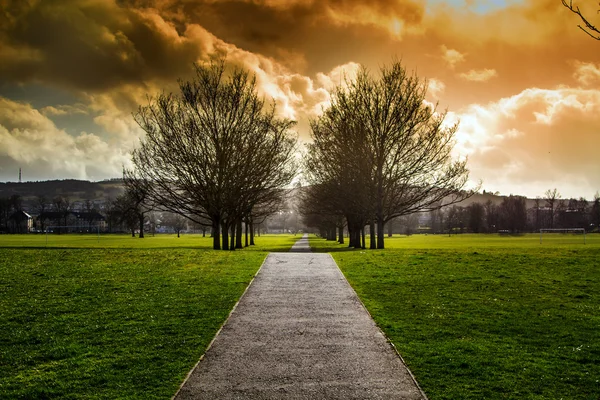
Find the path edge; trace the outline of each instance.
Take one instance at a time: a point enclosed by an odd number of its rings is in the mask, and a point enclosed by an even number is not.
[[[171,400],[175,400],[178,395],[193,373],[202,361],[207,352],[210,350],[214,342],[221,332],[223,328],[229,321],[233,313],[236,309],[238,305],[244,297],[258,275],[262,269],[267,260],[271,254],[270,251],[265,257],[262,263],[257,271],[254,275],[242,294],[229,313],[227,317],[214,336],[199,359],[187,374],[175,393],[171,398]]]
[[[326,253],[330,256],[338,271],[350,289],[354,294],[363,308],[369,316],[374,323],[376,327],[383,336],[400,360],[403,365],[406,369],[411,379],[414,383],[419,391],[424,400],[429,400],[427,396],[421,387],[410,369],[407,365],[404,359],[394,344],[390,339],[375,321],[373,317],[356,292],[349,282],[337,263],[330,253]]]

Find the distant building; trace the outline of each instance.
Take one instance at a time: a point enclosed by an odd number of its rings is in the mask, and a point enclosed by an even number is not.
[[[9,220],[8,228],[10,233],[28,233],[32,231],[33,227],[33,219],[31,215],[22,210],[19,210],[10,215]]]

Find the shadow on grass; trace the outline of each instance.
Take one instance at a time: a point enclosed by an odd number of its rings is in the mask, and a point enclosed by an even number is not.
[[[246,251],[257,252],[288,252],[292,248],[272,247],[253,247],[251,246],[243,249],[227,250],[214,250],[210,247],[186,246],[181,246],[171,247],[167,246],[159,247],[114,247],[110,246],[106,247],[96,246],[45,246],[0,246],[0,249],[25,251],[30,250],[46,250],[50,251],[55,250],[137,250],[141,251],[158,250],[192,250],[207,251],[230,252],[242,252]]]
[[[361,251],[366,250],[361,248],[345,247],[336,247],[332,248],[326,247],[312,247],[311,245],[311,252],[318,253],[327,253],[344,252]]]

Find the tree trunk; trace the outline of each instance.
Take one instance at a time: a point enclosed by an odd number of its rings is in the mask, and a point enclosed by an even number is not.
[[[223,222],[222,225],[222,250],[229,250],[229,241],[228,230],[228,226],[226,222]]]
[[[360,248],[361,246],[361,240],[360,236],[361,234],[360,225],[356,223],[357,222],[352,219],[348,219],[347,217],[348,224],[349,236],[349,247]]]
[[[140,214],[139,215],[139,238],[144,238],[144,214],[142,213]]]
[[[344,228],[343,224],[338,226],[338,232],[339,240],[338,240],[340,244],[344,244]]]
[[[131,230],[131,234],[134,239],[135,237],[135,230],[132,226]]]
[[[366,243],[365,230],[364,226],[363,226],[360,231],[361,233],[362,244],[361,247],[362,249],[366,249]]]
[[[393,220],[389,220],[391,221],[388,221],[388,237],[392,237],[393,235]]]
[[[180,238],[180,230],[177,230],[177,237]]]
[[[249,245],[249,225],[247,221],[244,224],[244,232],[245,240],[244,247],[248,247]]]
[[[384,229],[385,227],[382,216],[378,216],[377,225],[377,249],[384,249]]]
[[[230,245],[229,250],[235,250],[236,229],[236,223],[234,220],[231,224],[231,228],[230,233],[231,237],[230,241]]]
[[[251,221],[250,224],[250,245],[253,246],[255,245],[254,240],[254,225]]]
[[[242,220],[240,219],[237,220],[236,233],[236,239],[235,248],[236,248],[240,249],[243,248],[242,241],[242,237],[243,233],[242,228]]]
[[[331,226],[328,230],[327,233],[327,240],[334,241],[336,240],[336,229],[334,225],[333,229]]]
[[[372,218],[369,225],[370,231],[370,249],[375,249],[377,248],[376,244],[376,240],[375,223],[373,218]]]
[[[220,240],[220,227],[219,218],[215,218],[212,222],[213,248],[215,250],[219,250],[221,249]]]

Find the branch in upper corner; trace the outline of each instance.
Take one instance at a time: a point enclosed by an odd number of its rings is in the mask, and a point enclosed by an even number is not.
[[[572,0],[567,3],[565,0],[561,0],[563,5],[567,8],[572,12],[578,15],[583,22],[585,26],[578,25],[579,28],[591,37],[597,40],[600,40],[600,30],[590,23],[582,14],[580,10],[576,5],[574,8]]]

